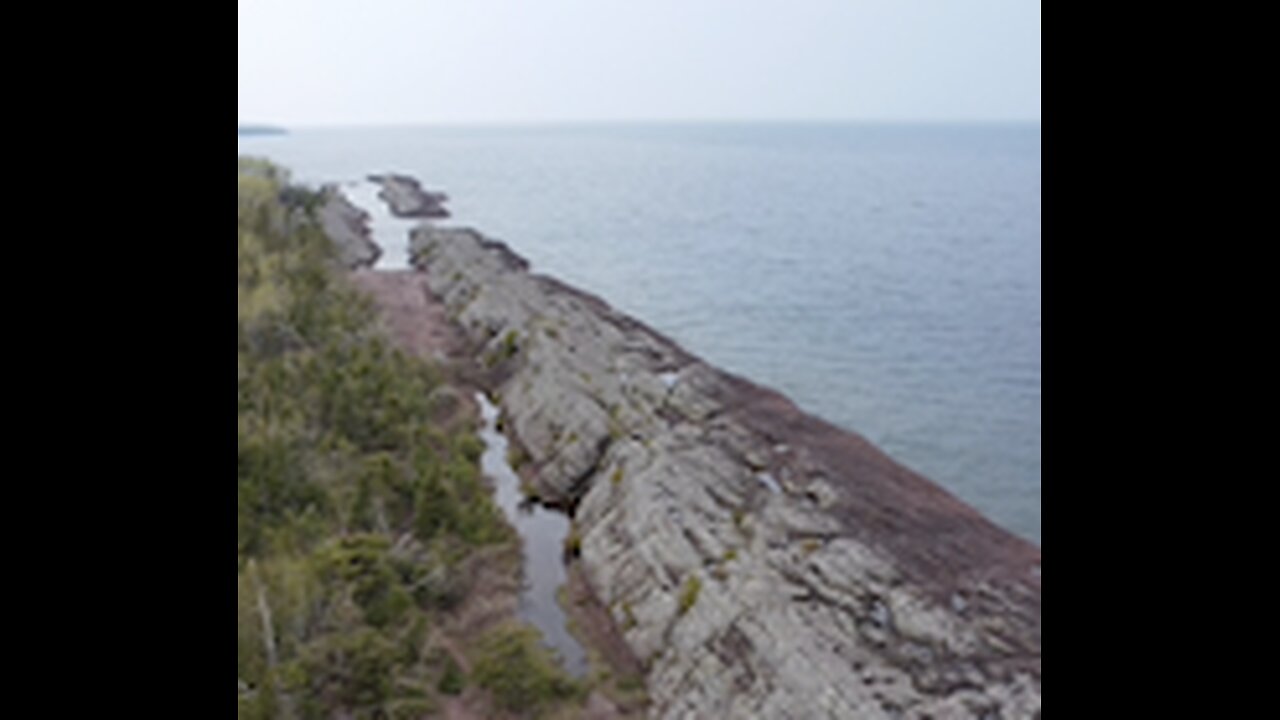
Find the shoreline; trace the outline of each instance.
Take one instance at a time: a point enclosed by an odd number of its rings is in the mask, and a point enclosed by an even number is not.
[[[612,309],[604,299],[529,270],[529,263],[505,245],[470,229],[425,225],[412,232],[409,255],[415,271],[368,271],[356,282],[383,288],[392,331],[416,347],[435,342],[479,363],[478,382],[500,398],[509,437],[529,454],[531,476],[543,500],[566,507],[583,544],[573,565],[646,673],[656,716],[703,714],[777,716],[778,712],[889,714],[892,708],[965,717],[975,704],[995,704],[1028,717],[1040,710],[1041,549],[992,522],[939,485],[899,464],[862,437],[804,412],[782,394],[707,364],[643,322]],[[422,303],[394,301],[414,286],[421,287]]]

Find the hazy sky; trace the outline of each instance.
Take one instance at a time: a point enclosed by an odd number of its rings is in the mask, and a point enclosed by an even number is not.
[[[239,120],[283,125],[656,120],[1039,120],[1041,116],[1040,0],[262,0],[239,0]]]

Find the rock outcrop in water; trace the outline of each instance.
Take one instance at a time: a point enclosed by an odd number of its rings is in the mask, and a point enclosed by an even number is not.
[[[395,216],[403,218],[448,218],[449,214],[442,204],[449,198],[444,193],[425,191],[416,179],[408,176],[389,174],[387,175],[369,175],[368,180],[381,186],[378,197],[386,202]]]
[[[572,512],[580,544],[580,572],[645,670],[654,717],[880,718],[1041,717],[1041,550],[996,526],[937,486],[893,461],[862,438],[812,417],[775,392],[713,368],[599,299],[529,271],[526,262],[503,245],[470,230],[423,226],[414,231],[411,246],[415,265],[495,378],[508,433],[525,448],[539,496]]]

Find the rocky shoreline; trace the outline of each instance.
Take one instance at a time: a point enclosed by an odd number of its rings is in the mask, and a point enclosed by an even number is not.
[[[321,188],[321,201],[317,213],[318,219],[324,232],[332,239],[339,250],[341,264],[348,269],[367,268],[373,266],[381,255],[381,248],[370,239],[369,218],[367,213],[349,201],[335,185],[327,185]]]
[[[522,448],[523,472],[540,499],[563,508],[574,518],[576,596],[590,595],[614,625],[609,630],[645,674],[653,718],[728,717],[1040,718],[1041,711],[1041,549],[996,526],[938,486],[892,460],[861,437],[806,414],[780,394],[710,366],[642,323],[615,311],[601,299],[529,270],[528,263],[503,244],[469,229],[423,225],[411,237],[412,282],[436,308],[422,323],[449,324],[452,350],[476,361],[480,380],[502,409],[506,433]],[[389,196],[403,195],[401,208],[420,206],[421,187],[398,178]],[[399,326],[411,329],[417,310],[401,304]]]

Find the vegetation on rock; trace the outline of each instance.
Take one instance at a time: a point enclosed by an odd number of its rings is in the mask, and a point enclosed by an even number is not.
[[[701,587],[701,579],[696,575],[690,575],[686,580],[681,590],[679,597],[679,614],[684,615],[693,607],[697,600]]]

